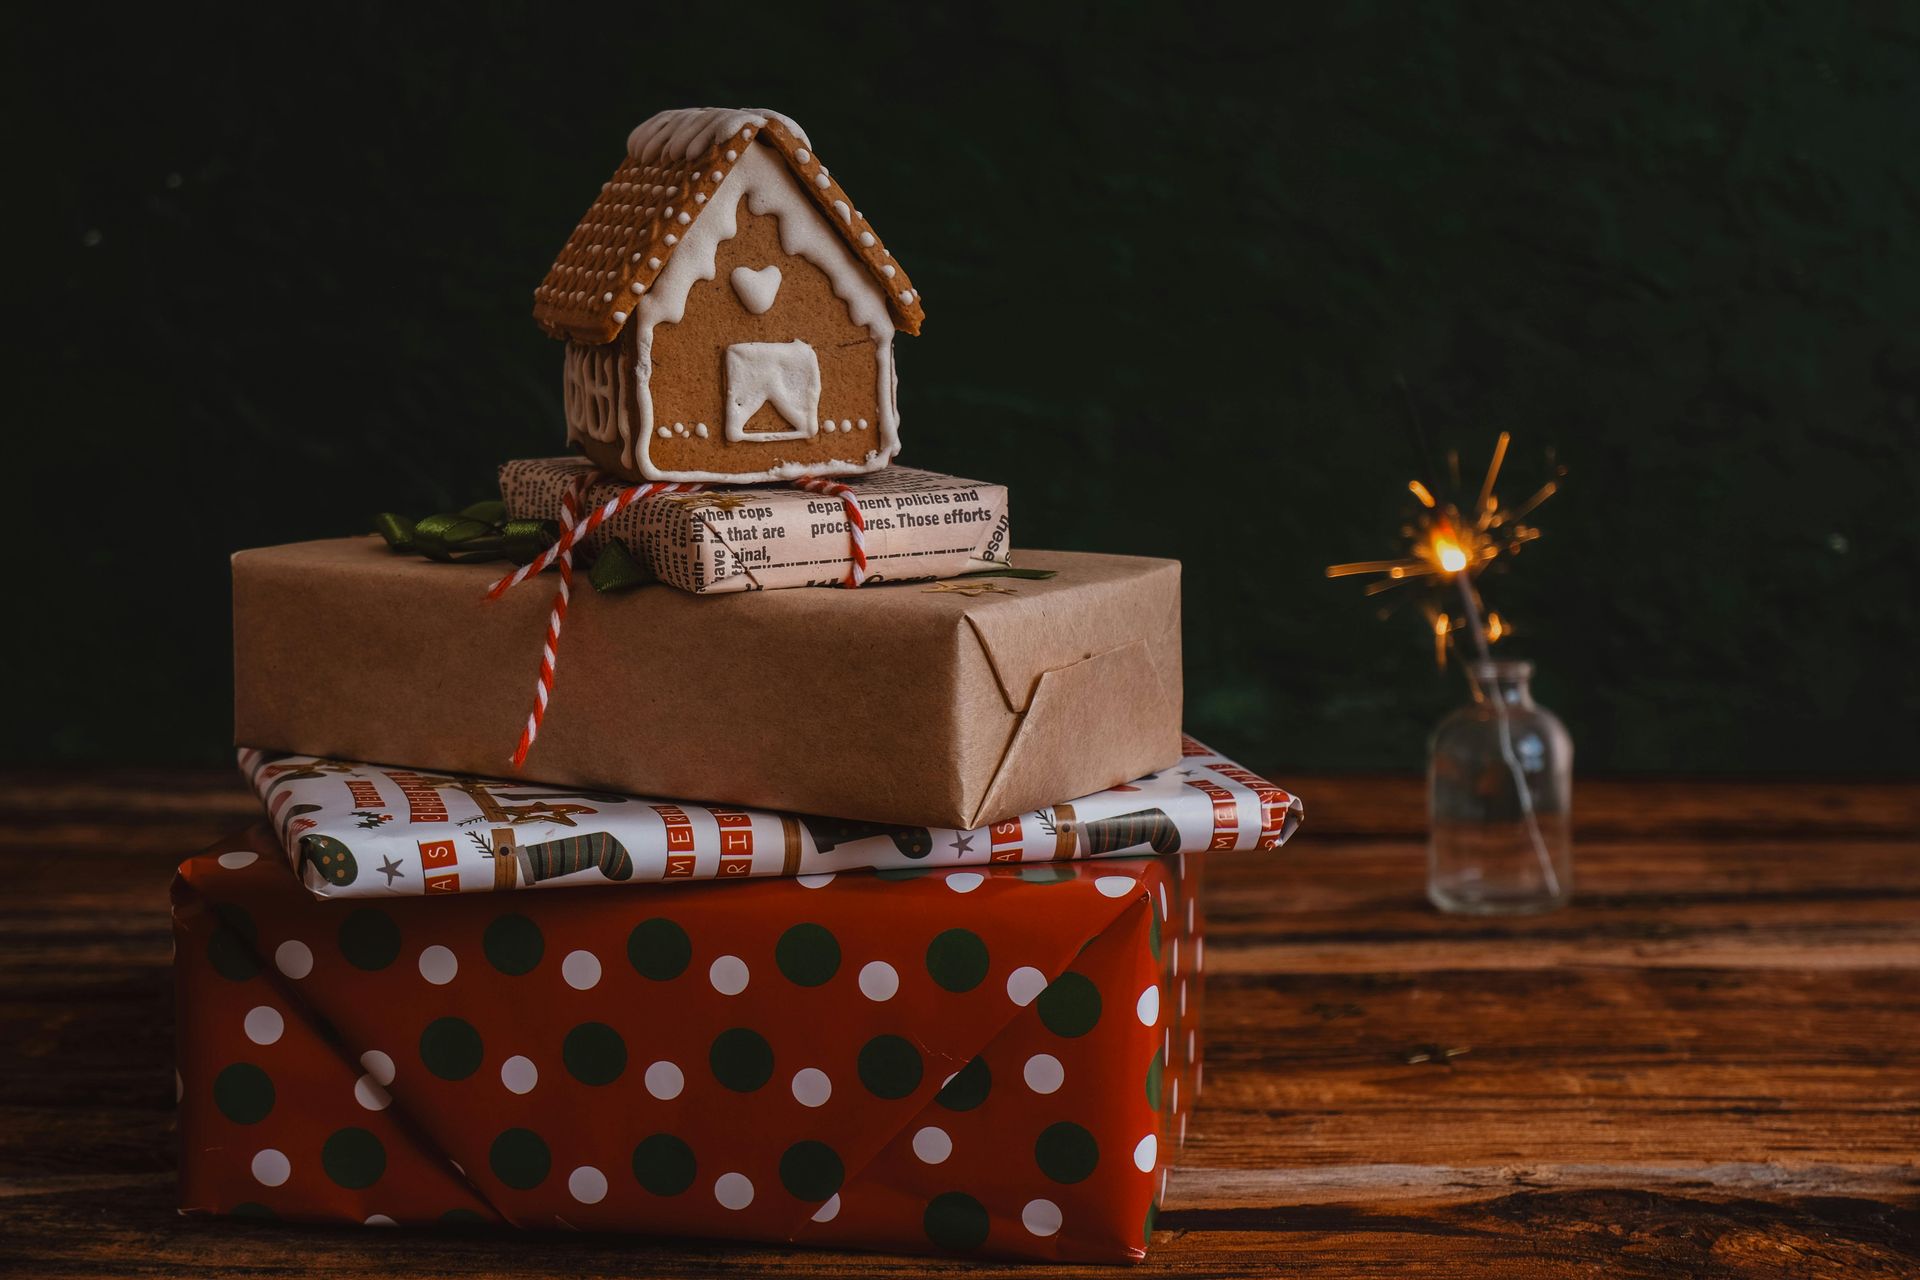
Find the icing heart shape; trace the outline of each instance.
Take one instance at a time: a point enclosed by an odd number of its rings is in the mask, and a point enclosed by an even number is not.
[[[766,313],[773,305],[782,280],[781,271],[777,265],[769,265],[758,269],[735,267],[731,274],[732,287],[746,309],[756,315]]]

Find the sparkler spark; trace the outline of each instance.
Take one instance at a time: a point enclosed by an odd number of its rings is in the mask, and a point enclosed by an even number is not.
[[[1400,531],[1407,541],[1407,555],[1394,559],[1365,561],[1327,566],[1326,577],[1381,575],[1365,589],[1369,597],[1415,581],[1430,593],[1422,609],[1432,631],[1437,661],[1442,668],[1456,632],[1467,628],[1467,619],[1451,616],[1452,604],[1464,603],[1468,614],[1478,616],[1482,606],[1473,581],[1491,565],[1540,537],[1540,531],[1524,519],[1557,490],[1564,468],[1555,468],[1554,477],[1516,508],[1503,507],[1495,491],[1511,441],[1510,432],[1499,433],[1490,463],[1470,509],[1464,512],[1454,499],[1437,496],[1433,486],[1419,478],[1409,481],[1407,488],[1420,505],[1411,522]],[[1492,644],[1513,633],[1512,625],[1498,614],[1489,612],[1474,641]],[[1457,454],[1447,455],[1450,483],[1446,494],[1461,493]]]

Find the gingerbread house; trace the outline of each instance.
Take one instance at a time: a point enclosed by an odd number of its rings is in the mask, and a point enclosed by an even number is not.
[[[895,331],[918,334],[923,317],[920,295],[793,120],[772,111],[706,108],[661,112],[629,136],[626,157],[574,231],[535,295],[534,318],[548,334],[565,340],[565,403],[569,439],[606,471],[632,480],[744,483],[874,471],[899,452],[893,341]]]

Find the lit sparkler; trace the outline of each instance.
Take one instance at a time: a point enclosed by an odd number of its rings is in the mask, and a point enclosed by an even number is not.
[[[1494,491],[1512,438],[1504,431],[1498,437],[1488,469],[1472,505],[1464,511],[1454,500],[1441,501],[1427,483],[1415,478],[1407,487],[1419,504],[1413,520],[1401,530],[1409,551],[1401,558],[1331,565],[1325,572],[1329,578],[1368,574],[1382,575],[1365,589],[1370,597],[1410,583],[1430,588],[1422,607],[1433,636],[1437,664],[1443,666],[1456,632],[1466,630],[1481,658],[1486,656],[1488,646],[1513,633],[1511,625],[1497,613],[1484,611],[1473,580],[1501,557],[1512,555],[1541,535],[1525,518],[1557,491],[1563,469],[1516,508],[1503,505]],[[1457,456],[1449,454],[1449,474],[1457,476]],[[1459,591],[1457,617],[1448,594]]]

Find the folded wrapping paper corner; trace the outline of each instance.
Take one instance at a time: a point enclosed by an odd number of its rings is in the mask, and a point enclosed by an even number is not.
[[[1139,1259],[1199,1082],[1199,860],[1181,856],[1076,864],[827,876],[644,894],[552,894],[529,916],[497,897],[342,907],[300,893],[263,826],[183,864],[175,892],[180,1069],[181,1203],[184,1211],[407,1225],[470,1221],[1079,1261]]]
[[[1174,769],[972,830],[870,823],[544,786],[303,756],[241,751],[241,768],[255,787],[303,883],[319,897],[375,897],[809,874],[868,868],[1023,863],[1128,855],[1275,849],[1291,835],[1303,814],[1300,799],[1189,738]]]
[[[839,585],[846,575],[849,530],[840,498],[784,486],[748,486],[658,498],[630,506],[606,522],[584,545],[594,555],[606,538],[616,539],[648,566],[656,580],[696,594]],[[843,481],[862,513],[868,581],[934,580],[1008,566],[1010,550],[1008,498],[1006,487],[899,466]],[[574,456],[512,461],[500,467],[499,483],[509,518],[558,520],[563,493],[594,470],[591,462]],[[606,480],[587,489],[580,509],[598,508],[627,486]]]

